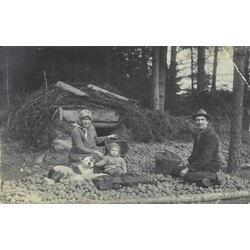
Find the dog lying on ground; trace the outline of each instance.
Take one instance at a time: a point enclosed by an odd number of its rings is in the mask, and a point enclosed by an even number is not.
[[[54,182],[58,182],[66,180],[74,181],[78,181],[91,180],[97,177],[106,175],[108,174],[100,173],[93,173],[93,169],[95,162],[94,158],[92,156],[88,156],[83,159],[82,159],[80,164],[77,167],[79,171],[79,174],[75,173],[71,168],[66,166],[60,165],[55,166],[49,171],[48,176],[49,179],[54,180]]]

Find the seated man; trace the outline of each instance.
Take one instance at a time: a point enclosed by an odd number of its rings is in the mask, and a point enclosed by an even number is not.
[[[209,187],[212,185],[219,185],[223,186],[226,182],[226,178],[224,174],[220,170],[220,163],[218,154],[219,144],[219,140],[217,135],[212,128],[210,124],[211,120],[211,115],[207,114],[205,110],[201,109],[194,115],[192,117],[196,124],[197,128],[197,132],[194,137],[194,141],[193,150],[191,156],[184,162],[178,165],[178,168],[173,169],[173,175],[180,176],[185,180],[189,182],[195,183],[201,186]]]

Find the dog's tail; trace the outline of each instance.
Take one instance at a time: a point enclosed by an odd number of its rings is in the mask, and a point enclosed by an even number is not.
[[[65,174],[59,171],[54,171],[56,170],[52,168],[49,172],[48,174],[48,178],[52,179],[56,182],[60,182],[65,176]]]

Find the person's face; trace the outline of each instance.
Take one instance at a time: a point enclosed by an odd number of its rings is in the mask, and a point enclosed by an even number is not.
[[[112,147],[110,150],[110,155],[115,157],[116,156],[120,155],[119,154],[119,152],[118,148]]]
[[[203,116],[197,116],[195,120],[197,128],[200,130],[201,130],[205,129],[208,125],[208,123],[207,119]]]
[[[91,119],[88,117],[83,117],[81,121],[82,125],[84,128],[88,128],[89,127],[91,123]]]

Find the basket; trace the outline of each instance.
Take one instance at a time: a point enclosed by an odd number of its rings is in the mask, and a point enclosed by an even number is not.
[[[155,154],[155,165],[156,165],[155,169],[155,173],[158,174],[163,174],[164,176],[169,175],[172,173],[173,169],[179,165],[182,161],[182,158],[180,157],[175,153],[171,151],[167,150],[166,152],[159,152]]]
[[[108,153],[108,149],[109,145],[113,143],[117,143],[120,147],[121,149],[120,156],[123,157],[127,154],[129,150],[129,146],[127,142],[124,139],[120,138],[106,138],[104,142],[105,146],[105,155],[109,154]]]

